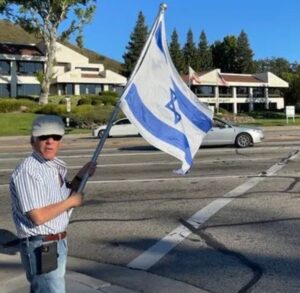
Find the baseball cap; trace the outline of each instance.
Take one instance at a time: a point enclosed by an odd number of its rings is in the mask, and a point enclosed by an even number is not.
[[[36,137],[48,135],[58,135],[63,136],[65,132],[64,129],[65,128],[64,124],[62,120],[59,116],[51,115],[42,115],[44,116],[40,116],[33,121],[32,128],[32,136]]]

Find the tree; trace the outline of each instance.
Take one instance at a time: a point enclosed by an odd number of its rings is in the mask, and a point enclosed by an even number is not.
[[[175,66],[178,72],[181,73],[185,71],[183,55],[182,53],[178,39],[178,35],[176,30],[174,28],[174,30],[171,36],[171,41],[169,45],[169,49],[170,55]]]
[[[212,48],[213,61],[214,67],[219,68],[224,72],[231,72],[233,73],[237,71],[236,54],[237,44],[237,40],[235,36],[231,35],[224,37],[223,42],[217,41],[212,45],[211,50]]]
[[[148,34],[148,28],[145,23],[145,18],[142,12],[140,11],[138,15],[138,18],[135,26],[133,31],[130,36],[130,39],[127,46],[126,47],[126,51],[124,55],[123,56],[124,62],[122,66],[123,66],[123,74],[128,77],[129,77],[134,68],[135,65],[137,61],[146,42]]]
[[[186,42],[183,48],[183,53],[185,65],[185,71],[188,72],[188,67],[191,66],[191,67],[196,69],[198,67],[197,64],[197,49],[194,42],[193,37],[193,33],[191,29],[188,30]]]
[[[53,68],[55,60],[56,46],[57,40],[67,40],[72,34],[76,33],[77,37],[76,40],[78,45],[82,47],[83,41],[83,26],[90,22],[94,13],[96,0],[47,0],[43,1],[35,0],[4,0],[6,3],[5,7],[10,13],[9,17],[27,31],[31,33],[35,33],[44,42],[46,60],[45,73],[44,71],[41,86],[41,92],[39,100],[39,104],[47,104],[51,81],[53,74]],[[58,29],[72,14],[74,15],[73,19],[66,29],[59,34]],[[15,6],[19,9],[8,9]]]
[[[242,30],[237,39],[236,52],[236,65],[237,73],[253,73],[254,71],[253,56],[254,55],[252,50],[250,47],[247,34]]]
[[[198,72],[207,70],[212,68],[213,67],[212,60],[212,54],[211,49],[208,44],[207,38],[205,32],[202,30],[200,35],[198,47],[198,68],[195,69],[198,71]]]

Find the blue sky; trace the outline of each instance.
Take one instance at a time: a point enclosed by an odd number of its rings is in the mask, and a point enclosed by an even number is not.
[[[242,29],[247,33],[251,47],[255,54],[254,59],[273,57],[282,57],[292,62],[300,62],[300,1],[296,0],[215,0],[211,1],[203,0],[165,0],[168,8],[165,14],[166,29],[169,42],[174,27],[177,31],[182,46],[185,42],[188,29],[191,28],[194,34],[194,41],[198,43],[200,32],[204,30],[210,44],[218,40],[222,40],[224,36],[231,34],[237,36]],[[135,25],[139,11],[143,12],[147,24],[150,30],[158,12],[159,6],[163,1],[159,0],[97,0],[97,9],[92,23],[84,28],[85,47],[104,55],[122,62],[122,56],[128,43],[130,35]]]

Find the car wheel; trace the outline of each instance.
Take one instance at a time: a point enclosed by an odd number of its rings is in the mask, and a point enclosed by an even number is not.
[[[98,132],[98,137],[101,138],[102,138],[102,137],[104,134],[104,130],[103,129]]]
[[[252,143],[252,139],[250,135],[246,133],[242,133],[238,135],[236,139],[236,146],[241,148],[245,148],[251,145]]]

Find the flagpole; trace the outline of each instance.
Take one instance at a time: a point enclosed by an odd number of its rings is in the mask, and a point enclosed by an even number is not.
[[[145,44],[138,60],[132,73],[131,74],[126,86],[125,87],[120,98],[117,103],[110,117],[106,128],[96,148],[92,157],[91,162],[96,163],[99,156],[106,140],[113,123],[115,120],[119,112],[120,108],[121,99],[128,86],[138,70],[143,61],[145,55],[150,45],[151,40],[159,22],[158,20],[167,8],[167,5],[163,3],[160,4],[159,12],[157,16],[151,31]],[[89,177],[89,176],[88,172],[86,172],[83,177],[81,181],[80,185],[77,191],[82,193]]]

